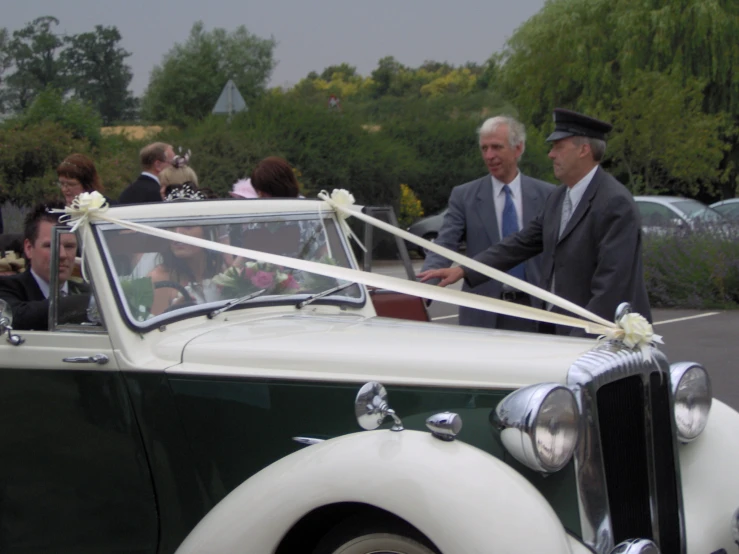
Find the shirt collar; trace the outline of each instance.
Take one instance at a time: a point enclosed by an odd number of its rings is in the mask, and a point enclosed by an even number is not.
[[[521,175],[518,171],[515,177],[508,185],[514,198],[520,197],[521,191]],[[493,176],[491,176],[492,179],[494,196],[504,195],[503,188],[506,184],[500,181]]]
[[[149,172],[145,171],[144,170],[141,174],[149,177],[153,179],[159,184],[161,184],[158,177],[155,175]]]
[[[572,187],[570,188],[569,193],[570,199],[572,203],[573,211],[583,196],[586,190],[599,166],[597,164],[593,169]]]
[[[50,290],[49,283],[38,275],[31,267],[30,271],[36,282],[39,288],[46,299],[48,299]],[[68,292],[68,283],[66,280],[60,288],[66,295]]]

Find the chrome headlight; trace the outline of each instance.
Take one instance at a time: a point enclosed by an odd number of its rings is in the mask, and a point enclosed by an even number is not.
[[[670,365],[670,376],[674,400],[675,419],[679,441],[685,443],[691,442],[703,432],[707,423],[712,401],[712,395],[710,379],[706,371],[701,365],[691,362],[681,362]]]
[[[499,403],[495,412],[495,423],[499,428],[502,442],[505,447],[517,460],[536,471],[550,473],[562,469],[570,460],[577,444],[579,432],[579,414],[575,398],[571,390],[559,384],[549,383],[525,387],[510,394]]]

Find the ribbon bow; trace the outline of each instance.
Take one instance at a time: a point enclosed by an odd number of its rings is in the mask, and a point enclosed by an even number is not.
[[[67,206],[62,210],[50,210],[51,213],[64,213],[59,220],[62,223],[71,225],[71,231],[74,232],[80,227],[86,225],[96,214],[106,212],[109,206],[104,196],[96,191],[91,192],[84,192],[75,197],[71,204]]]
[[[327,202],[333,208],[337,215],[340,223],[345,233],[351,237],[364,252],[368,252],[366,248],[352,230],[346,220],[350,216],[347,212],[350,206],[355,205],[355,199],[353,195],[345,189],[334,189],[330,195],[324,190],[318,193],[318,198]]]
[[[652,325],[641,315],[637,313],[627,313],[620,318],[616,323],[616,327],[608,330],[602,338],[621,340],[626,347],[640,350],[645,360],[650,362],[651,356],[648,348],[655,343],[664,344],[661,336],[654,333]]]

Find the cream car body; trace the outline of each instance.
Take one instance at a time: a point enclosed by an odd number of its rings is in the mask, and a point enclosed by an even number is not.
[[[346,289],[301,307],[296,305],[329,283],[297,274],[300,290],[275,289],[217,314],[228,301],[252,289],[241,281],[232,294],[211,286],[222,298],[186,305],[185,295],[202,291],[204,282],[182,285],[169,313],[151,314],[149,291],[134,273],[141,254],[170,247],[166,240],[101,221],[83,229],[86,273],[95,289],[91,317],[97,324],[65,324],[52,299],[52,332],[12,331],[22,344],[0,343],[0,376],[8,420],[17,423],[4,427],[3,443],[13,445],[13,455],[0,464],[5,478],[3,551],[77,552],[86,547],[90,551],[211,553],[341,552],[327,540],[339,529],[362,536],[360,528],[348,522],[409,537],[427,549],[408,552],[481,553],[610,553],[619,541],[637,538],[678,545],[676,553],[738,552],[730,525],[739,502],[739,475],[732,470],[739,456],[739,414],[715,400],[705,431],[688,445],[678,442],[672,412],[670,368],[657,350],[651,362],[614,342],[508,333],[378,317],[364,285]],[[329,251],[336,265],[357,268],[348,239],[327,203],[310,201],[220,201],[111,208],[106,215],[121,220],[163,227],[200,226],[211,230],[211,239],[254,249],[284,250],[277,237],[286,228],[300,238],[300,252],[313,251],[314,259]],[[670,458],[659,458],[656,447],[644,459],[675,477],[675,488],[652,482],[635,495],[647,493],[647,534],[621,536],[623,507],[610,504],[601,469],[592,470],[593,450],[611,443],[592,434],[594,420],[618,427],[618,413],[587,411],[590,384],[575,376],[584,369],[602,376],[607,384],[643,378],[651,399],[629,423],[637,428],[661,401],[661,423],[649,423],[654,435],[648,443],[661,443]],[[495,411],[509,394],[531,385],[572,392],[581,411],[576,424],[581,434],[571,461],[547,475],[528,467],[500,440],[503,426]],[[380,382],[388,388],[388,401],[407,430],[359,431],[352,403],[365,382]],[[431,435],[424,422],[438,412],[452,411],[464,422],[454,441]],[[323,236],[320,249],[304,248],[304,236]],[[659,513],[677,523],[677,530],[659,530]],[[38,502],[38,483],[44,483],[44,502]],[[627,455],[633,447],[628,436],[622,445]]]

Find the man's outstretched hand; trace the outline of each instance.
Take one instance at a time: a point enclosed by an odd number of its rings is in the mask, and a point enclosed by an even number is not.
[[[422,283],[432,279],[442,279],[437,285],[444,287],[457,282],[464,277],[464,270],[460,267],[454,267],[448,268],[427,270],[417,274],[417,279],[418,277]]]

